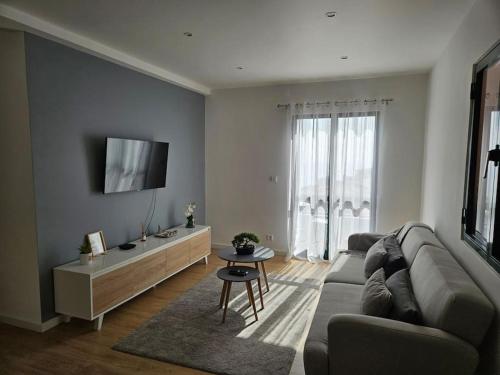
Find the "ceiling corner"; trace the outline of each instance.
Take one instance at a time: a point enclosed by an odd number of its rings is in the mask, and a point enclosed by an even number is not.
[[[90,54],[153,77],[204,95],[211,95],[211,88],[183,76],[174,73],[116,49],[92,39],[83,36],[36,17],[30,14],[0,3],[0,19],[3,19],[3,24],[38,35]]]

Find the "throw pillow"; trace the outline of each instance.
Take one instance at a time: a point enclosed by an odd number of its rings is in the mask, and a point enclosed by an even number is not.
[[[366,315],[381,317],[387,317],[392,307],[392,298],[391,293],[385,285],[385,277],[383,268],[378,268],[366,282],[362,295],[362,299],[361,303],[362,307],[362,312]]]
[[[384,247],[384,238],[382,238],[369,248],[366,254],[364,265],[364,273],[366,278],[369,278],[379,268],[383,267],[387,254],[387,252]]]
[[[422,316],[412,289],[410,277],[407,269],[403,269],[395,273],[386,280],[386,285],[392,296],[392,307],[389,316],[392,319],[415,324],[420,324],[422,321]]]
[[[384,247],[387,252],[387,255],[383,266],[385,273],[386,278],[389,278],[393,274],[399,270],[407,268],[407,264],[402,251],[399,243],[395,235],[391,235],[384,238]]]

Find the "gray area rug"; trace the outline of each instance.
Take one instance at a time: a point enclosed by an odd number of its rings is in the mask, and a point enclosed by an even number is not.
[[[154,317],[117,343],[112,349],[120,351],[218,374],[233,375],[255,375],[259,374],[288,375],[297,350],[305,331],[307,321],[313,312],[320,285],[318,281],[284,276],[277,278],[269,277],[270,292],[264,294],[264,310],[260,310],[256,281],[254,287],[259,320],[255,321],[252,309],[249,305],[244,283],[233,283],[230,302],[225,323],[221,324],[222,312],[218,305],[223,282],[212,273],[169,305]]]

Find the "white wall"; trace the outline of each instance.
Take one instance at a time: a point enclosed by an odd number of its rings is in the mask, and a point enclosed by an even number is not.
[[[467,146],[469,106],[469,93],[473,65],[500,37],[500,0],[477,0],[433,70],[430,81],[428,115],[425,151],[422,196],[422,220],[435,227],[437,234],[469,272],[499,309],[500,305],[500,276],[480,258],[478,254],[461,240],[461,210],[463,206],[463,192]],[[483,374],[500,374],[500,339],[499,322],[493,327],[481,365]]]
[[[207,223],[213,227],[213,243],[229,243],[234,235],[243,230],[255,231],[263,238],[267,233],[275,235],[275,241],[267,244],[279,250],[287,249],[287,191],[289,169],[290,125],[286,123],[286,111],[276,109],[277,103],[350,99],[357,98],[395,98],[394,102],[388,106],[380,133],[378,218],[377,229],[381,231],[391,230],[408,220],[419,219],[420,211],[421,180],[428,74],[318,83],[249,88],[216,90],[206,98],[206,135]],[[274,184],[268,180],[271,175],[278,175],[278,183]]]
[[[31,148],[28,108],[24,43],[24,36],[22,32],[0,30],[0,83],[0,168],[1,172],[0,195],[0,320],[38,330],[41,322],[38,262],[36,244],[35,216]]]

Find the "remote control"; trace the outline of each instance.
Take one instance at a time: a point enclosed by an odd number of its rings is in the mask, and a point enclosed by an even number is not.
[[[248,273],[248,271],[239,269],[231,269],[230,271],[229,269],[229,274],[236,276],[238,276],[242,277],[247,275]]]

